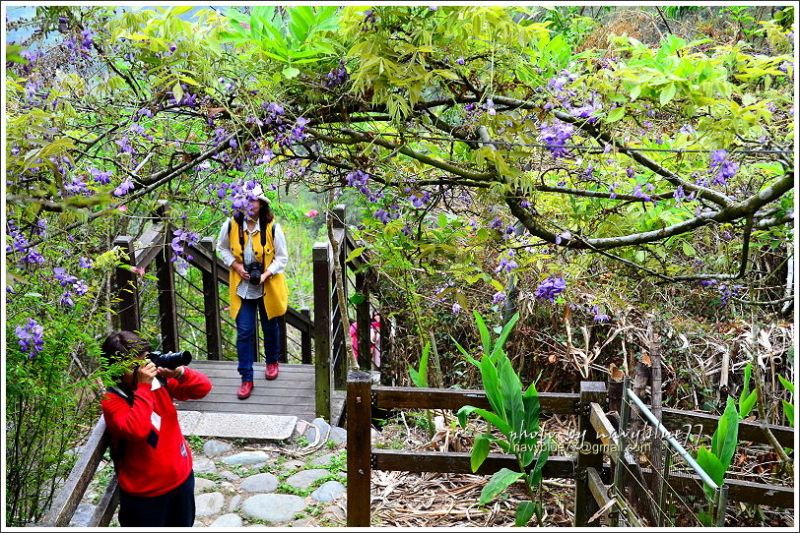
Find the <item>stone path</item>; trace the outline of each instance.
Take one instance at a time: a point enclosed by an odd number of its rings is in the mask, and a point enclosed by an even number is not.
[[[298,421],[290,438],[280,443],[193,436],[188,437],[193,451],[195,479],[196,527],[221,527],[272,526],[287,527],[346,526],[346,430],[330,426],[320,418],[312,422]],[[84,526],[113,470],[110,464],[100,467],[70,526]],[[116,514],[110,525],[118,526]]]

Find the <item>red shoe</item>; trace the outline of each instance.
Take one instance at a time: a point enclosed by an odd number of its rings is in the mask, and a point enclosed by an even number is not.
[[[253,382],[251,381],[242,382],[237,394],[238,399],[242,400],[247,399],[251,395],[253,388]]]
[[[277,378],[279,373],[279,365],[276,361],[276,363],[267,363],[265,371],[265,378],[268,380],[273,380]]]

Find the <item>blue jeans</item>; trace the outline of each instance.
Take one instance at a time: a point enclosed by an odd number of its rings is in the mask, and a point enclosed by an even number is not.
[[[267,314],[262,299],[258,299],[242,299],[242,303],[236,319],[237,331],[237,339],[238,371],[242,377],[242,382],[253,381],[253,365],[257,354],[256,337],[256,315],[259,315],[266,348],[265,353],[266,364],[278,362],[281,348],[280,317],[267,318]]]

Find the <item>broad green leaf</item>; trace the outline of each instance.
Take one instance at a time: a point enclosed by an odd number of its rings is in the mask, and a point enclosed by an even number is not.
[[[367,248],[363,246],[361,247],[354,248],[346,258],[345,262],[351,262],[355,259],[361,256],[366,249]]]
[[[477,310],[473,310],[473,314],[479,331],[483,347],[484,353],[488,355],[491,353],[491,340],[489,332],[484,320],[481,314]]]
[[[427,342],[424,347],[420,359],[419,370],[414,369],[413,367],[409,366],[409,371],[413,383],[418,387],[425,388],[429,386],[428,381],[428,362],[430,350],[430,342]]]
[[[750,383],[752,372],[752,363],[748,363],[744,369],[743,386],[740,398],[745,397],[749,395]]]
[[[726,408],[719,420],[718,426],[712,437],[712,445],[711,452],[718,458],[720,462],[726,469],[731,463],[738,441],[738,428],[739,418],[734,401],[731,397],[728,397]]]
[[[698,450],[696,460],[698,464],[719,487],[721,485],[724,479],[726,468],[713,453],[708,450],[705,446],[701,446]],[[708,498],[712,497],[714,490],[709,486],[704,484],[704,490]]]
[[[739,416],[741,420],[747,417],[755,406],[757,399],[757,391],[753,390],[747,397],[740,396],[739,403]]]
[[[516,511],[515,524],[516,527],[523,527],[527,525],[532,517],[534,513],[534,506],[533,502],[529,501],[524,501],[519,503]]]
[[[631,89],[630,93],[630,97],[632,101],[635,101],[639,96],[641,92],[642,87],[638,84],[637,84]]]
[[[661,90],[659,99],[661,106],[663,106],[670,102],[674,97],[676,93],[676,87],[674,83],[671,83]]]
[[[294,67],[287,67],[282,70],[282,72],[283,76],[288,79],[292,79],[296,77],[300,74],[300,70]]]
[[[484,434],[476,436],[471,454],[471,469],[474,474],[480,467],[488,456],[490,439]]]
[[[451,339],[454,343],[457,349],[464,355],[466,360],[470,363],[479,368],[480,366],[480,362],[471,356],[463,346],[451,336]]]
[[[696,250],[691,244],[687,242],[683,242],[682,245],[682,249],[684,254],[688,257],[695,257],[696,255]]]
[[[489,357],[484,355],[481,359],[480,364],[480,369],[483,387],[488,400],[494,412],[500,417],[507,420],[506,411],[506,405],[504,405],[504,396],[502,391],[497,369]]]
[[[492,359],[496,360],[498,353],[502,348],[511,332],[513,328],[519,319],[519,313],[515,313],[504,327],[495,343],[494,347],[492,351]]]
[[[352,305],[356,305],[356,306],[362,303],[366,300],[364,294],[357,292],[349,296],[348,300]]]
[[[481,492],[479,501],[479,505],[485,505],[491,501],[524,475],[523,473],[513,471],[506,468],[504,468],[494,474]]]
[[[781,375],[779,373],[778,378],[780,382],[786,390],[792,393],[794,393],[794,387],[793,383]]]
[[[525,415],[522,397],[522,388],[519,377],[514,370],[508,357],[503,354],[503,357],[499,358],[497,371],[499,382],[499,388],[501,392],[505,419],[509,421],[514,431],[521,431]]]
[[[177,82],[173,85],[172,90],[173,94],[176,101],[176,102],[180,102],[183,98],[184,94],[184,92],[181,86],[180,82]]]
[[[786,400],[782,400],[783,410],[788,422],[790,427],[794,428],[794,405]]]
[[[611,123],[616,122],[620,120],[624,117],[626,111],[624,105],[616,108],[609,112],[606,118],[606,123]]]
[[[504,435],[508,437],[511,432],[511,426],[504,420],[494,413],[490,411],[472,406],[464,406],[457,411],[457,416],[462,427],[466,427],[466,417],[473,413],[478,415],[491,424],[492,424]]]

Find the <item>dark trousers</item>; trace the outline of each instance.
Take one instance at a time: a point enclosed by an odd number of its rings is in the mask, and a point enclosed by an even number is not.
[[[120,490],[120,503],[118,517],[120,526],[125,527],[192,527],[195,519],[194,478],[192,471],[186,481],[176,488],[164,495],[153,497],[143,497],[131,495]]]
[[[280,325],[280,316],[268,320],[262,297],[258,299],[243,299],[236,319],[237,331],[237,340],[238,370],[241,376],[242,382],[253,381],[253,365],[257,355],[256,336],[256,315],[259,316],[266,348],[265,355],[266,363],[277,363],[279,360],[281,344]]]

